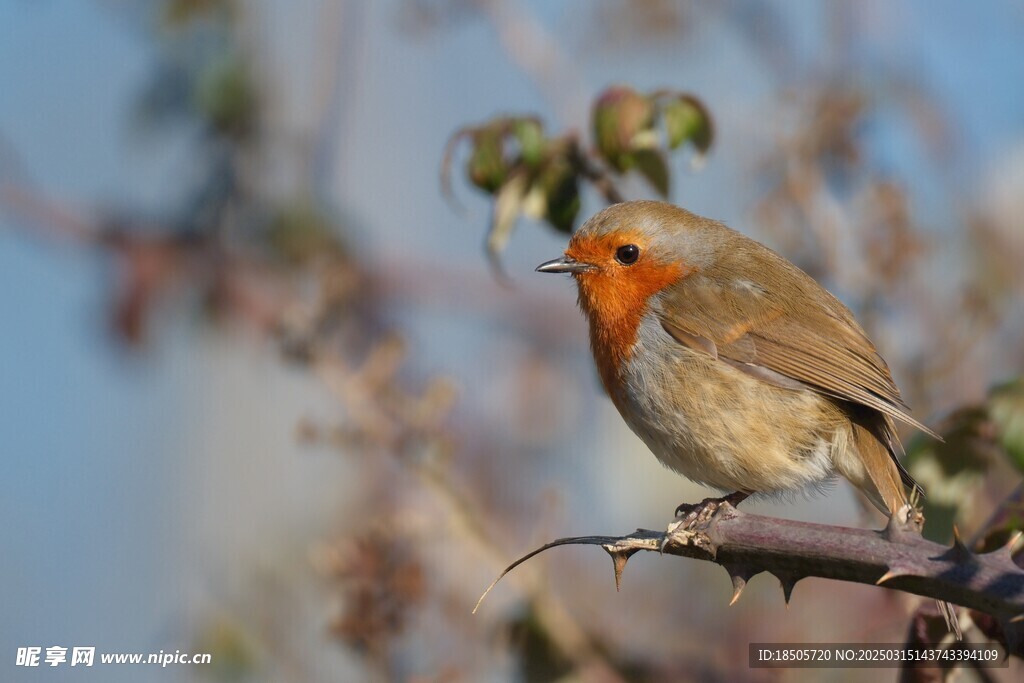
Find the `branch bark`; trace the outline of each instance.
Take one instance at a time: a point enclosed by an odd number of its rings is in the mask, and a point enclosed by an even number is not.
[[[602,547],[613,559],[617,587],[627,560],[638,551],[651,551],[717,563],[727,570],[735,587],[731,604],[737,600],[750,577],[766,571],[778,577],[788,603],[796,581],[810,576],[875,585],[942,600],[990,614],[1000,621],[1008,653],[1024,657],[1024,571],[1013,561],[1012,550],[1020,534],[996,552],[973,554],[958,538],[950,548],[927,540],[920,535],[923,517],[908,506],[897,513],[883,530],[875,531],[794,521],[743,513],[726,503],[687,526],[677,522],[666,531],[639,530],[624,536],[593,536],[562,538],[538,548],[509,566],[483,595],[480,602],[501,578],[520,564],[550,548],[565,545],[594,545]]]

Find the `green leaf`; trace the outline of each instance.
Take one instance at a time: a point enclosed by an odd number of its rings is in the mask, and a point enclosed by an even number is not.
[[[571,233],[581,205],[579,187],[579,180],[575,169],[563,155],[551,159],[539,176],[536,184],[542,191],[546,200],[546,209],[545,218],[552,227],[561,232]]]
[[[270,220],[267,232],[267,239],[270,247],[280,256],[292,263],[301,264],[316,256],[331,253],[339,253],[343,251],[340,243],[334,233],[334,227],[329,217],[311,202],[297,201],[279,207]]]
[[[669,148],[674,150],[688,142],[694,145],[697,155],[695,162],[699,164],[711,146],[714,138],[714,132],[712,120],[707,110],[699,100],[691,95],[680,94],[662,105],[661,112],[664,121]]]
[[[240,138],[251,130],[254,122],[256,109],[256,92],[248,70],[244,63],[235,56],[230,55],[208,65],[200,75],[195,96],[197,110],[216,131],[229,137]]]
[[[538,168],[543,158],[545,143],[542,126],[535,118],[516,118],[513,124],[513,132],[519,144],[522,161],[532,168]]]
[[[490,194],[494,194],[505,182],[509,170],[507,166],[504,154],[503,131],[493,126],[487,126],[476,131],[472,136],[473,148],[470,156],[467,161],[466,172],[471,182],[479,188]]]
[[[661,152],[655,149],[641,149],[632,154],[636,170],[644,176],[648,182],[662,198],[667,198],[669,191],[669,170],[665,159]]]

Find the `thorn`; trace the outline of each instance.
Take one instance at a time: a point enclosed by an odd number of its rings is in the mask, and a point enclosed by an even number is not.
[[[733,577],[733,582],[734,592],[728,604],[731,607],[737,602],[741,595],[747,582],[740,577]]]
[[[790,603],[793,589],[795,586],[795,582],[787,584],[783,582],[782,586],[784,593],[784,598],[787,610],[788,610]]]
[[[784,574],[782,575],[776,574],[784,594],[784,599],[788,610],[793,590],[799,578],[793,576],[788,574]]]
[[[919,536],[923,527],[923,515],[909,505],[904,505],[889,517],[882,535],[889,541],[898,542],[909,535]]]
[[[733,588],[733,593],[728,606],[733,606],[739,599],[747,583],[757,572],[745,566],[730,566],[722,565],[729,573]]]
[[[902,570],[890,569],[875,582],[875,585],[881,585],[884,583],[896,578],[910,575],[910,573]]]
[[[1009,539],[1003,547],[1008,554],[1012,557],[1014,551],[1013,550],[1014,546],[1019,542],[1022,537],[1024,537],[1024,531],[1016,531]]]
[[[616,590],[619,591],[621,587],[621,579],[623,571],[630,557],[638,551],[637,549],[619,550],[613,549],[609,546],[602,546],[611,557],[613,562],[613,566],[615,577]]]
[[[954,523],[953,528],[953,535],[954,539],[950,551],[953,560],[958,563],[964,563],[972,561],[975,558],[973,554],[963,542],[959,532],[958,528]]]
[[[918,576],[919,574],[912,565],[908,566],[906,565],[894,564],[887,567],[887,571],[875,582],[875,585],[881,585],[896,578],[908,576]]]
[[[992,557],[998,562],[1003,563],[1004,567],[1012,571],[1020,571],[1021,569],[1014,559],[1014,547],[1017,545],[1024,534],[1024,532],[1018,531],[1013,533],[1005,544],[989,553],[985,553],[985,557]]]

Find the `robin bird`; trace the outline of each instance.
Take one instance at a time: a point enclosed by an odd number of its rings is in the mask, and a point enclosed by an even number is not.
[[[579,304],[589,322],[591,348],[605,389],[625,421],[664,465],[698,483],[733,494],[722,499],[735,504],[750,495],[812,490],[839,474],[849,480],[880,511],[889,516],[908,503],[905,486],[918,486],[897,459],[902,450],[895,431],[895,420],[935,435],[911,416],[882,357],[846,307],[808,275],[774,251],[720,223],[663,202],[637,201],[616,204],[592,217],[572,237],[564,257],[539,265],[538,272],[571,274],[578,284]]]
[[[813,489],[840,473],[888,517],[908,504],[905,486],[920,489],[897,458],[903,451],[896,434],[895,420],[940,438],[910,415],[887,365],[849,310],[811,277],[771,249],[719,223],[664,202],[636,201],[613,205],[591,218],[573,236],[564,256],[536,267],[542,273],[570,273],[577,282],[580,306],[589,322],[591,347],[603,385],[624,420],[663,464],[692,480],[732,494],[694,506],[680,505],[684,524],[714,511],[724,500],[735,505],[749,496]],[[948,603],[936,601],[949,629],[961,637],[956,615]]]

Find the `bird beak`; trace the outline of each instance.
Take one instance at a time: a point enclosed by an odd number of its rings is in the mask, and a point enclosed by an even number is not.
[[[596,269],[592,264],[577,261],[570,257],[566,256],[561,258],[556,259],[543,263],[536,268],[536,272],[549,273],[568,273],[573,274],[586,272]]]

